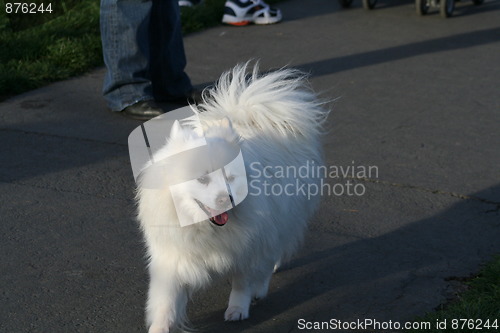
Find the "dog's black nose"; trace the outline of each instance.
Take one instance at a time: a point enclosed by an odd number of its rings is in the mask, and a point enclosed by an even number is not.
[[[218,209],[226,209],[231,208],[231,205],[233,201],[232,197],[226,193],[222,193],[217,196],[216,201],[215,200]]]

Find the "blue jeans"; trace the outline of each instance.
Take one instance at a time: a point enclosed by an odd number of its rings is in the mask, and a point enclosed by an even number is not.
[[[101,34],[104,60],[107,70],[104,80],[103,95],[112,111],[120,111],[130,105],[143,100],[178,98],[192,90],[190,79],[184,71],[186,64],[181,28],[178,0],[101,0],[100,15]]]

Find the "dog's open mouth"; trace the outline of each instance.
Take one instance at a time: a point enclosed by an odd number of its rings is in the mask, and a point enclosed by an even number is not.
[[[195,200],[199,206],[207,215],[212,223],[218,226],[222,226],[226,224],[229,218],[229,216],[227,212],[222,212],[219,210],[212,209],[211,207],[207,206],[198,200],[196,198]]]

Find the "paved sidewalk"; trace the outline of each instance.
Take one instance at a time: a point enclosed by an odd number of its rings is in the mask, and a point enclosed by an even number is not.
[[[276,25],[239,28],[222,26],[185,37],[189,73],[196,86],[212,83],[224,70],[251,58],[260,59],[263,70],[290,65],[310,72],[312,84],[325,98],[338,100],[331,103],[330,132],[325,139],[326,158],[329,166],[376,166],[379,174],[371,174],[371,180],[329,179],[329,184],[352,182],[365,191],[363,196],[325,196],[320,211],[312,222],[304,248],[273,278],[269,297],[252,307],[249,321],[226,324],[222,319],[230,287],[227,280],[215,281],[213,287],[196,295],[189,311],[193,324],[203,332],[313,332],[300,329],[299,320],[314,321],[372,319],[404,322],[433,309],[453,295],[455,283],[450,277],[469,276],[500,250],[500,60],[500,2],[488,0],[479,8],[466,1],[458,2],[454,17],[445,21],[434,12],[426,17],[416,17],[413,1],[387,0],[372,11],[364,11],[359,0],[348,10],[341,9],[336,0],[292,0],[280,4],[286,21]],[[106,111],[100,92],[104,69],[97,69],[89,74],[18,96],[0,104],[0,253],[0,332],[144,332],[143,311],[147,282],[142,241],[134,219],[133,180],[128,155],[127,136],[140,123]]]

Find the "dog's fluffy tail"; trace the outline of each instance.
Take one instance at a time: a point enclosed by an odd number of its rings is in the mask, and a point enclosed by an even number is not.
[[[243,128],[249,133],[259,134],[260,131],[288,137],[292,135],[314,140],[322,131],[322,126],[329,112],[324,107],[324,102],[320,101],[310,87],[305,74],[297,70],[286,68],[259,75],[258,63],[250,73],[248,63],[238,65],[231,70],[223,74],[220,79],[213,88],[209,89],[205,96],[204,102],[198,106],[201,111],[209,111],[222,117],[229,117],[234,125]]]

